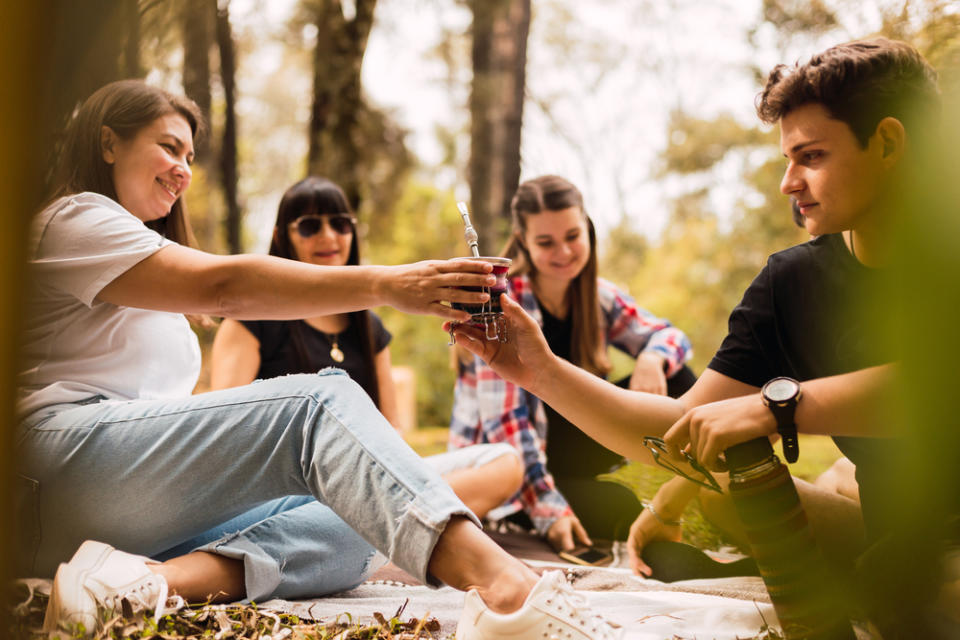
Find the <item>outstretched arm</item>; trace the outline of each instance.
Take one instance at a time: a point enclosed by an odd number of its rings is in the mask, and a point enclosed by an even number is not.
[[[649,453],[642,444],[642,435],[661,435],[684,414],[687,408],[714,400],[748,393],[757,389],[713,371],[705,372],[690,391],[679,399],[622,389],[554,355],[550,350],[537,324],[509,296],[501,296],[501,303],[508,322],[508,342],[486,341],[481,330],[462,325],[455,328],[455,335],[459,344],[484,360],[500,375],[536,395],[587,434],[608,448],[634,460],[650,461]]]
[[[288,320],[360,310],[387,304],[407,313],[430,314],[453,320],[465,320],[469,315],[444,305],[442,300],[478,304],[489,296],[479,291],[463,291],[458,286],[490,286],[494,281],[489,264],[464,260],[426,261],[409,265],[325,267],[263,255],[218,256],[177,245],[168,245],[119,275],[99,292],[97,299],[117,305],[181,313],[203,313],[240,319]]]

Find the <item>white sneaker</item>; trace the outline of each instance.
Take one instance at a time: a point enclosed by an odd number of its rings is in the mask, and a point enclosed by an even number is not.
[[[88,540],[84,542],[69,562],[60,564],[55,577],[42,629],[47,632],[57,631],[61,625],[82,625],[88,634],[96,630],[99,618],[98,609],[103,608],[111,612],[120,610],[125,599],[135,613],[150,610],[154,611],[154,621],[183,607],[185,603],[179,596],[168,597],[168,587],[164,577],[149,570],[146,564],[150,559],[119,551],[106,544]]]
[[[568,584],[561,571],[551,571],[544,574],[534,587],[519,610],[508,614],[500,614],[490,611],[475,589],[466,594],[464,609],[456,630],[457,640],[576,640],[617,640],[622,632],[591,610],[585,598],[579,594]]]

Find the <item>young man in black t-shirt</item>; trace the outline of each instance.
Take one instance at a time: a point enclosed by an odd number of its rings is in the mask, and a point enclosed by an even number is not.
[[[674,456],[684,447],[708,468],[719,470],[718,458],[728,446],[780,432],[795,454],[796,441],[790,431],[834,436],[840,449],[856,464],[868,537],[876,540],[890,528],[877,507],[884,501],[884,468],[905,428],[892,422],[890,398],[898,388],[896,356],[877,347],[873,328],[857,311],[858,296],[876,289],[883,266],[888,263],[895,240],[892,229],[902,216],[890,191],[913,160],[914,146],[937,117],[939,101],[935,72],[913,47],[881,38],[835,46],[802,65],[775,68],[758,100],[758,113],[764,121],[781,125],[781,150],[788,161],[780,191],[796,200],[804,225],[815,240],[772,255],[731,315],[729,333],[706,371],[680,400],[620,390],[550,355],[537,329],[516,306],[504,300],[504,310],[513,325],[508,344],[489,343],[466,329],[457,330],[457,340],[489,362],[498,373],[532,392],[607,447],[633,459],[650,461],[641,436],[662,434]],[[637,568],[639,546],[653,538],[679,535],[668,527],[696,491],[673,481],[654,500],[654,509],[643,512],[647,523],[632,532],[631,551]],[[775,415],[764,399],[785,402],[794,415]],[[762,390],[772,379],[787,378]]]

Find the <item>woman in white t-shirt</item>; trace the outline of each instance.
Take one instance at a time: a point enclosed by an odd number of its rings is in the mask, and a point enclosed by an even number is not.
[[[195,104],[138,81],[120,81],[98,90],[79,109],[68,129],[53,200],[35,218],[28,252],[35,283],[27,304],[29,318],[19,383],[18,472],[21,575],[56,576],[44,627],[80,622],[93,631],[100,607],[118,609],[122,599],[157,616],[187,601],[289,598],[323,595],[356,585],[383,561],[375,549],[424,582],[473,589],[457,637],[491,637],[530,618],[530,638],[545,631],[549,620],[536,606],[540,598],[567,598],[568,589],[559,575],[540,578],[495,545],[445,483],[400,439],[359,386],[338,370],[289,376],[206,394],[190,395],[199,371],[199,349],[183,313],[211,314],[243,319],[294,319],[389,304],[404,311],[466,319],[440,300],[479,303],[485,295],[454,288],[492,283],[485,264],[455,261],[395,266],[325,267],[260,255],[216,256],[189,248],[191,236],[181,196],[190,183],[193,141],[200,124]],[[564,625],[596,624],[582,608],[568,607]],[[595,637],[608,637],[605,622]]]

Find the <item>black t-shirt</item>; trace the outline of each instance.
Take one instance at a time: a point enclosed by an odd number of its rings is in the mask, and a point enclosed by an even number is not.
[[[623,457],[599,444],[565,419],[551,407],[544,403],[548,426],[546,449],[547,464],[558,485],[563,485],[563,477],[592,477],[598,474],[607,472],[623,462]],[[543,332],[550,348],[556,355],[569,361],[571,352],[572,338],[572,316],[568,315],[567,319],[558,319],[539,304],[543,320]]]
[[[265,379],[295,373],[314,371],[329,367],[337,367],[344,370],[373,397],[377,386],[375,371],[369,369],[363,359],[362,338],[358,324],[352,321],[344,331],[337,335],[338,346],[344,355],[344,362],[335,362],[330,355],[332,336],[319,331],[303,321],[242,321],[242,324],[259,340],[261,363],[256,378]],[[377,354],[389,344],[391,335],[377,315],[368,311],[375,350]],[[295,322],[302,336],[306,350],[310,357],[310,369],[305,371],[297,355],[291,333],[291,327]]]
[[[878,338],[878,324],[864,312],[865,301],[878,294],[882,285],[880,273],[863,265],[850,254],[840,234],[829,234],[772,255],[729,318],[729,332],[709,365],[711,369],[742,382],[759,387],[773,377],[788,376],[801,381],[846,373],[894,361],[895,357]],[[896,440],[880,438],[833,437],[839,448],[856,466],[866,524],[871,536],[878,533],[876,506],[882,496],[888,462],[895,453]]]

